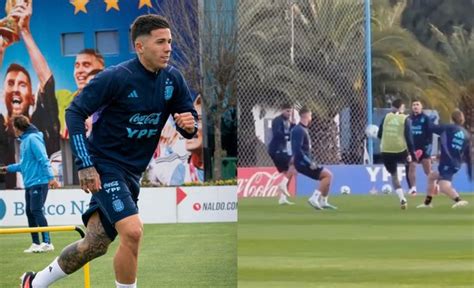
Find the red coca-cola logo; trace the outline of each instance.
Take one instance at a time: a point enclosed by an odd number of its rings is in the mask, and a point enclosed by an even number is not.
[[[256,168],[252,174],[248,177],[244,177],[249,173],[240,173],[239,169],[238,186],[238,197],[273,197],[278,195],[278,189],[277,185],[280,184],[283,179],[283,176],[277,172],[258,171]]]

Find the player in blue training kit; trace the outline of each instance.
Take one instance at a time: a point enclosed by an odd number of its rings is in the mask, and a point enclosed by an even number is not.
[[[79,179],[83,190],[93,193],[89,208],[82,217],[88,231],[85,238],[66,247],[50,265],[38,273],[26,272],[22,278],[22,287],[40,288],[47,287],[58,280],[76,271],[86,263],[106,253],[109,245],[118,234],[120,243],[114,258],[114,266],[117,288],[136,288],[137,262],[140,241],[143,233],[143,226],[138,214],[137,203],[139,192],[139,180],[155,150],[162,130],[169,115],[173,115],[178,131],[186,138],[191,139],[197,131],[197,116],[189,90],[183,76],[173,67],[168,65],[171,52],[171,35],[169,22],[161,16],[151,14],[138,17],[132,25],[131,32],[137,54],[137,58],[106,69],[95,77],[74,100],[66,112],[66,120],[70,136],[72,149],[79,169]],[[86,139],[84,122],[93,112],[97,115],[90,137]]]
[[[415,196],[417,192],[416,185],[416,164],[421,163],[426,177],[431,173],[431,159],[433,135],[431,128],[433,121],[430,117],[423,112],[423,106],[420,100],[416,100],[412,102],[412,112],[409,117],[411,124],[411,128],[413,139],[416,158],[408,164],[406,166],[406,177],[409,189],[409,195]]]
[[[461,111],[457,110],[450,116],[455,124],[441,125],[437,125],[432,128],[433,133],[440,135],[440,159],[438,168],[438,172],[431,172],[428,178],[428,188],[427,195],[423,204],[416,207],[421,208],[432,207],[431,203],[433,195],[435,195],[436,183],[438,180],[439,190],[454,201],[452,208],[466,206],[468,202],[461,199],[459,195],[452,186],[452,181],[453,177],[459,170],[463,162],[467,162],[467,167],[468,175],[471,182],[473,179],[471,158],[470,151],[471,147],[470,140],[470,135],[462,126],[465,121],[464,115]]]
[[[279,204],[284,205],[286,204],[291,205],[295,203],[289,201],[288,198],[290,195],[288,191],[288,184],[292,177],[295,173],[294,168],[291,162],[291,144],[290,140],[291,130],[295,127],[294,120],[292,116],[292,107],[288,104],[282,104],[282,113],[272,120],[272,138],[269,144],[268,152],[273,161],[278,172],[283,176],[282,180],[278,186],[280,193]]]
[[[300,119],[300,123],[293,128],[291,136],[291,144],[295,167],[298,172],[310,178],[320,182],[319,189],[315,189],[312,195],[308,200],[308,203],[314,208],[318,210],[325,209],[336,209],[338,208],[328,203],[329,190],[332,178],[332,173],[327,169],[316,164],[312,157],[311,150],[311,141],[308,129],[312,119],[311,111],[308,108],[304,107],[299,111]]]

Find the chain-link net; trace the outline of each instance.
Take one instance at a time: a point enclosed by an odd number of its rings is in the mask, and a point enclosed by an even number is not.
[[[367,122],[366,105],[367,101],[365,63],[364,0],[273,0],[240,0],[238,13],[239,21],[239,47],[238,98],[239,103],[238,160],[239,167],[273,166],[266,150],[269,115],[277,111],[283,102],[293,103],[294,107],[308,106],[313,112],[313,123],[310,129],[314,157],[320,164],[362,163],[364,155],[364,128]]]

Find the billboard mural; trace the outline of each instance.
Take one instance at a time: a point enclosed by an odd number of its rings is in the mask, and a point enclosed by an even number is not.
[[[11,117],[18,114],[27,115],[43,134],[46,142],[47,152],[59,181],[63,182],[63,167],[71,171],[72,164],[69,146],[69,137],[64,118],[65,110],[74,98],[94,75],[110,66],[135,57],[132,42],[129,35],[131,23],[137,16],[150,13],[159,13],[162,1],[142,0],[121,1],[115,0],[52,0],[48,1],[20,0],[0,1],[0,77],[2,85],[0,101],[0,164],[9,164],[18,161],[19,145],[12,132]],[[180,184],[187,182],[203,180],[201,152],[202,134],[188,141],[179,136],[174,128],[174,122],[170,119],[164,131],[149,169],[150,181],[155,184]],[[5,175],[5,184],[7,188],[22,187],[20,175]],[[173,173],[164,174],[154,173],[160,165],[173,165]],[[94,114],[86,124],[89,128],[93,126]],[[195,96],[195,106],[200,108],[201,100]]]

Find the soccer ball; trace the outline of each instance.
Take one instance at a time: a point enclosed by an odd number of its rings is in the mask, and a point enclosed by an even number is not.
[[[387,184],[383,185],[381,191],[383,192],[381,193],[387,194],[391,194],[392,192],[392,186],[390,184]]]
[[[365,130],[365,133],[368,138],[377,138],[378,130],[379,132],[379,127],[375,125],[371,124],[372,125],[368,125]]]
[[[340,189],[340,193],[344,195],[348,195],[352,192],[351,191],[350,187],[345,185],[346,186],[342,186]]]

